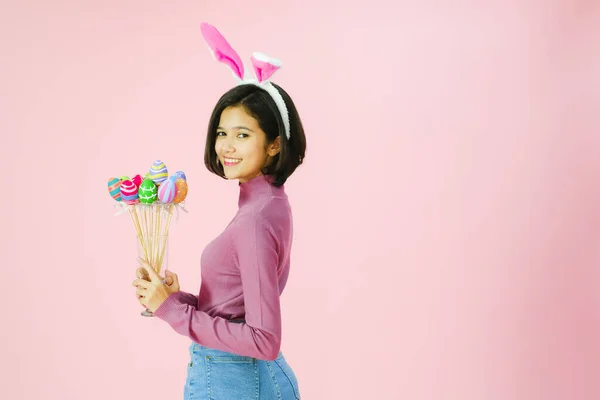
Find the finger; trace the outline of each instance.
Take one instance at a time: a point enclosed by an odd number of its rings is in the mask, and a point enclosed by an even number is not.
[[[168,270],[165,271],[165,276],[169,277],[171,278],[173,282],[178,282],[178,278],[177,274],[174,273]]]
[[[150,278],[150,281],[154,283],[162,283],[162,279],[161,279],[153,268],[144,260],[140,258],[138,258],[138,262],[140,263],[141,267],[147,271]]]
[[[177,275],[169,270],[166,270],[165,273],[166,278],[165,279],[165,283],[170,286],[174,283],[178,282],[178,280]]]
[[[166,276],[172,277],[172,278],[174,282],[178,282],[178,275],[175,273],[169,270],[166,270],[165,273]]]
[[[150,279],[146,270],[145,269],[140,267],[136,271],[136,276],[139,278],[147,280],[151,280]]]
[[[152,286],[151,282],[148,281],[143,279],[137,279],[132,282],[132,286],[140,286],[146,289],[147,289]]]

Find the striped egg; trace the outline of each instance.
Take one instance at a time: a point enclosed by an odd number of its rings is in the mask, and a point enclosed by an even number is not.
[[[151,204],[156,201],[157,197],[157,187],[153,181],[149,179],[144,179],[139,187],[139,191],[138,193],[140,202],[146,204]]]
[[[167,204],[173,202],[177,193],[177,187],[175,183],[175,180],[170,178],[165,181],[159,186],[158,191],[158,199],[163,203]]]
[[[126,180],[121,183],[120,192],[121,190],[121,196],[123,200],[126,204],[134,204],[139,203],[138,194],[138,189],[136,185],[130,180]]]
[[[168,172],[167,168],[164,163],[160,160],[156,160],[153,164],[149,172],[150,174],[150,178],[155,184],[159,185],[166,180],[168,176]]]
[[[186,177],[183,171],[178,171],[171,175],[177,179],[182,178],[184,180],[186,180]]]
[[[179,178],[175,180],[175,184],[177,188],[177,195],[176,195],[174,200],[172,201],[175,203],[179,203],[183,201],[186,197],[188,192],[188,187],[187,183],[184,179],[180,178]]]
[[[121,184],[121,180],[117,178],[110,178],[108,182],[108,190],[113,199],[117,201],[121,201],[121,193],[120,188]]]
[[[138,174],[137,176],[136,174],[132,180],[133,183],[139,188],[140,184],[141,185],[143,178]]]

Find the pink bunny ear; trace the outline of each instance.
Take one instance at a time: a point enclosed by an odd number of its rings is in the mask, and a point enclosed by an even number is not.
[[[227,41],[215,27],[207,23],[203,22],[201,25],[201,31],[205,41],[212,51],[217,61],[222,62],[229,66],[233,70],[234,74],[242,80],[244,76],[244,67],[241,59],[235,50],[231,47]]]
[[[258,82],[262,82],[269,79],[282,65],[281,61],[274,58],[268,57],[267,55],[260,53],[256,52],[252,55],[251,59]]]

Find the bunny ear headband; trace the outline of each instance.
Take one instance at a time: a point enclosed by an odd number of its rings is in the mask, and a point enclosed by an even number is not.
[[[215,27],[207,23],[201,23],[201,31],[204,39],[216,60],[227,65],[233,72],[239,85],[246,84],[253,84],[265,90],[273,99],[281,115],[284,125],[286,137],[290,139],[290,127],[289,114],[284,100],[278,90],[273,86],[269,80],[274,73],[282,66],[281,62],[277,59],[271,58],[262,53],[254,52],[251,59],[256,78],[252,78],[245,73],[244,65],[240,57],[237,53]]]

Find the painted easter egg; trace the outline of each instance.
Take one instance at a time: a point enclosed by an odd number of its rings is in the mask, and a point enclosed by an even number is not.
[[[122,181],[129,180],[131,179],[127,176],[121,176],[119,179]]]
[[[117,178],[110,178],[108,182],[108,190],[113,199],[117,201],[121,201],[121,193],[120,188],[121,184],[121,180]]]
[[[184,179],[180,178],[179,178],[175,180],[175,184],[177,188],[177,195],[176,195],[174,200],[172,201],[175,203],[179,203],[183,201],[186,197],[188,192],[188,187],[187,183]]]
[[[136,185],[130,180],[126,180],[121,183],[120,192],[121,190],[121,196],[123,200],[126,204],[135,204],[139,202],[138,195],[138,189]]]
[[[144,179],[150,179],[150,172],[147,172],[144,177]]]
[[[157,197],[157,187],[153,181],[149,179],[144,179],[139,187],[138,194],[140,202],[146,204],[151,204],[156,201]]]
[[[140,184],[141,185],[143,178],[138,174],[137,176],[136,174],[132,180],[135,185],[139,188]]]
[[[163,203],[167,204],[173,202],[174,199],[177,193],[177,188],[174,179],[168,179],[159,186],[158,191],[158,199]]]
[[[186,177],[183,171],[177,171],[171,176],[174,177],[176,179],[183,178],[181,179],[186,180]]]
[[[163,162],[157,159],[153,164],[149,172],[151,178],[155,184],[159,185],[166,180],[168,176],[168,172],[167,168]]]

